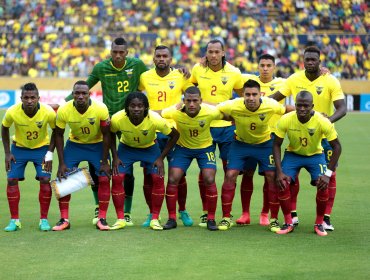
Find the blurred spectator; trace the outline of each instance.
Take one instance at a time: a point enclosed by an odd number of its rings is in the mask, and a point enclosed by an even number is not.
[[[94,64],[108,56],[112,37],[125,36],[131,42],[130,55],[140,57],[148,65],[152,64],[152,51],[157,44],[165,44],[172,48],[174,63],[192,67],[204,53],[205,44],[212,38],[218,38],[225,42],[227,59],[244,71],[251,72],[256,71],[257,57],[263,53],[269,53],[277,57],[278,75],[285,76],[302,67],[301,55],[300,51],[308,44],[316,44],[323,50],[322,63],[340,78],[359,79],[369,78],[369,49],[370,14],[366,0],[322,0],[306,1],[276,0],[194,0],[186,1],[164,0],[160,1],[148,0],[123,1],[115,0],[89,0],[85,1],[65,0],[28,0],[12,1],[8,0],[0,8],[0,76],[58,77],[86,77]]]

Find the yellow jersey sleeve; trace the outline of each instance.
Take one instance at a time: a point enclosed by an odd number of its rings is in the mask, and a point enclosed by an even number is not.
[[[48,125],[51,129],[55,129],[55,112],[50,106],[40,103],[37,113],[31,118],[24,113],[21,102],[9,108],[5,114],[2,124],[6,127],[10,127],[13,123],[15,128],[15,134],[11,137],[17,146],[32,149],[39,148],[46,145],[50,143],[48,128]]]

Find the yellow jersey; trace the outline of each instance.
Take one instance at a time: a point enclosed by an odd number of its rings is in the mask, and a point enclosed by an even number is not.
[[[334,111],[334,107],[333,102],[344,98],[344,94],[341,87],[339,80],[333,76],[328,74],[324,75],[320,75],[318,78],[311,82],[305,75],[305,69],[290,76],[286,81],[283,87],[280,91],[283,95],[287,97],[292,95],[295,101],[296,96],[300,91],[305,90],[310,92],[313,96],[313,102],[315,111],[325,114],[329,116],[333,115]]]
[[[223,114],[215,107],[207,104],[201,104],[201,108],[198,114],[193,118],[187,115],[183,107],[182,109],[178,110],[174,106],[163,110],[161,115],[165,118],[169,119],[173,119],[176,123],[176,127],[180,134],[180,137],[177,143],[179,145],[191,149],[197,149],[204,148],[208,147],[212,145],[213,141],[210,130],[210,125],[213,120],[219,120],[223,118]]]
[[[149,106],[151,110],[162,110],[178,103],[181,101],[182,93],[189,87],[194,85],[187,79],[177,70],[171,70],[169,74],[163,77],[162,77],[157,74],[155,68],[141,74],[140,78],[139,91],[145,91],[149,102]]]
[[[2,125],[9,128],[14,122],[15,133],[12,137],[12,139],[18,147],[33,149],[39,148],[43,146],[48,145],[50,142],[48,131],[48,124],[51,129],[55,129],[55,123],[56,115],[54,111],[50,106],[38,102],[38,110],[36,114],[32,117],[27,116],[23,110],[22,103],[18,103],[10,107],[6,112],[2,121]]]
[[[272,99],[267,97],[261,97],[261,103],[259,108],[254,112],[248,110],[244,103],[244,98],[239,98],[221,103],[216,107],[222,112],[230,116],[235,120],[236,128],[235,134],[237,140],[250,144],[259,144],[268,141],[270,138],[271,131],[269,123],[274,114],[283,115],[287,109],[283,105]]]
[[[97,143],[103,141],[101,129],[101,125],[109,124],[110,121],[108,109],[106,105],[102,103],[90,100],[90,104],[87,110],[84,114],[78,112],[74,105],[74,101],[72,100],[66,103],[59,108],[57,113],[56,124],[60,129],[65,129],[67,124],[70,127],[69,138],[70,141],[83,144],[90,144]]]
[[[216,72],[208,67],[203,67],[198,63],[193,67],[191,76],[190,80],[193,84],[197,84],[199,89],[201,92],[202,101],[218,104],[225,101],[230,100],[232,97],[233,89],[239,89],[243,88],[243,81],[241,73],[239,69],[230,64],[231,63],[226,62],[225,66],[220,70]],[[211,123],[211,127],[221,127],[230,126],[232,122],[222,121],[215,121]]]
[[[314,114],[307,123],[301,123],[298,119],[296,112],[294,111],[282,116],[278,123],[277,128],[276,135],[284,140],[286,134],[290,142],[289,143],[287,150],[303,156],[311,156],[315,154],[319,154],[323,152],[321,141],[323,137],[331,141],[337,138],[337,133],[332,123],[325,117],[318,112],[314,112]]]
[[[149,110],[148,114],[140,124],[136,126],[132,123],[124,110],[121,110],[112,116],[111,125],[111,130],[114,134],[119,131],[123,134],[121,134],[120,142],[131,147],[138,148],[146,148],[151,146],[155,144],[156,134],[156,130],[166,135],[170,134],[172,130],[171,125],[157,113]]]

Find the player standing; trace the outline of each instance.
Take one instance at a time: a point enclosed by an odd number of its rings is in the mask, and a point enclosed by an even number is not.
[[[99,207],[98,220],[96,227],[101,230],[110,230],[106,220],[106,213],[108,208],[110,197],[110,186],[109,182],[110,168],[108,161],[109,150],[110,146],[110,120],[108,110],[104,104],[96,102],[90,99],[89,88],[86,81],[78,81],[74,84],[73,91],[73,99],[59,108],[56,121],[55,137],[55,141],[59,159],[58,178],[65,177],[67,172],[73,168],[77,168],[81,161],[87,161],[94,166],[98,177],[99,185],[98,197],[99,201]],[[54,231],[60,231],[70,228],[69,215],[69,205],[71,194],[59,199],[59,206],[61,218],[57,224],[53,228]],[[64,141],[63,136],[67,123],[70,129],[69,138],[64,146]]]
[[[194,66],[192,70],[192,75],[190,79],[193,84],[198,86],[200,90],[203,102],[212,105],[216,105],[227,100],[232,99],[232,94],[234,89],[238,94],[242,94],[243,82],[240,70],[226,61],[224,46],[222,42],[216,38],[207,43],[205,66],[199,63]],[[214,143],[218,144],[224,170],[226,166],[228,151],[233,140],[235,127],[229,122],[221,120],[218,120],[211,123],[211,133]],[[199,185],[203,207],[204,214],[200,217],[201,220],[199,225],[205,227],[207,219],[206,192],[206,187],[203,181],[202,175],[200,173],[199,180]]]
[[[21,103],[14,105],[7,110],[2,121],[2,138],[5,156],[5,167],[7,174],[7,196],[11,217],[10,223],[4,230],[10,232],[21,228],[21,223],[19,219],[19,208],[20,194],[18,182],[24,180],[24,171],[28,162],[32,162],[36,170],[36,179],[40,181],[39,199],[40,207],[40,215],[39,230],[48,232],[51,228],[47,219],[52,193],[50,185],[50,176],[52,169],[52,162],[54,146],[55,113],[52,108],[39,102],[39,93],[35,83],[27,83],[22,87],[21,96]],[[9,129],[14,123],[15,134],[12,138],[13,142],[10,148],[10,142]],[[49,142],[48,126],[54,131]]]
[[[193,85],[180,71],[171,67],[172,57],[170,49],[167,46],[161,45],[155,48],[153,60],[155,67],[144,73],[140,77],[140,81],[139,90],[144,91],[148,97],[150,110],[159,111],[181,102],[181,98],[184,90]],[[194,223],[186,209],[187,184],[184,176],[181,180],[178,187],[178,199],[180,219],[181,219],[185,226],[190,226]],[[144,192],[147,203],[151,209],[151,188],[152,184],[150,174],[144,177]],[[157,138],[161,151],[163,150],[168,140],[168,136],[164,135],[157,131]],[[150,226],[151,214],[149,214],[147,219],[143,224],[144,227]],[[169,162],[172,156],[171,150],[167,157]]]

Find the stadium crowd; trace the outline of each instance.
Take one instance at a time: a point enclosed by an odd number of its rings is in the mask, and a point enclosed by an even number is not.
[[[370,49],[369,42],[370,18],[367,1],[363,0],[320,0],[312,1],[266,0],[249,1],[245,0],[194,1],[156,1],[150,0],[120,1],[116,0],[104,1],[45,0],[39,1],[24,0],[20,1],[6,0],[0,8],[0,76],[59,77],[86,77],[96,63],[108,56],[112,38],[118,35],[123,35],[131,42],[130,55],[141,58],[147,65],[152,65],[152,50],[156,45],[165,44],[171,47],[175,63],[190,67],[203,56],[206,44],[212,38],[221,38],[226,44],[228,61],[235,65],[243,72],[254,72],[257,68],[257,57],[266,52],[277,57],[277,76],[286,77],[303,67],[301,48],[314,42],[322,51],[322,65],[327,67],[338,79],[370,79]]]

